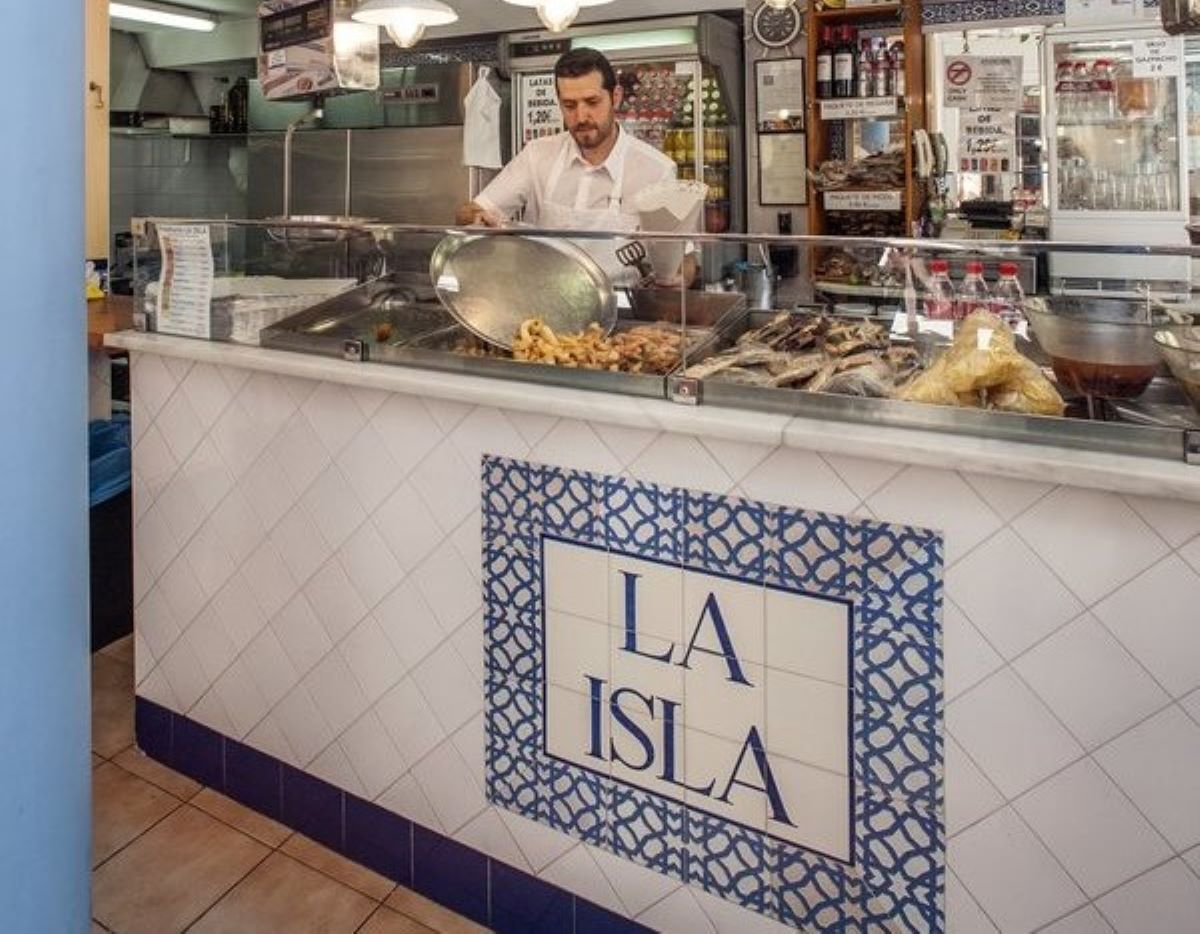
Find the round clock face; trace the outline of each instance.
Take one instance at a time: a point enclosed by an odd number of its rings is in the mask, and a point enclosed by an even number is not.
[[[759,43],[768,48],[779,48],[790,44],[796,39],[802,29],[802,13],[797,4],[792,4],[780,10],[763,3],[754,12],[752,22],[753,35]]]

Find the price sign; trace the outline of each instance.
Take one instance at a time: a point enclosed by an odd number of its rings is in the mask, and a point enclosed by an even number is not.
[[[959,146],[959,170],[966,172],[1005,172],[1015,170],[1015,112],[994,107],[977,107],[960,111]]]
[[[1140,78],[1152,78],[1171,77],[1182,74],[1183,47],[1181,39],[1168,37],[1138,40],[1133,43],[1133,76]]]
[[[965,108],[989,106],[1014,111],[1020,108],[1022,100],[1022,59],[1018,56],[981,56],[961,55],[947,58],[943,75],[943,105],[948,108]]]
[[[902,206],[902,192],[898,190],[886,191],[827,191],[824,196],[825,209],[832,211],[900,211]]]
[[[521,76],[521,146],[534,139],[559,133],[564,129],[556,94],[555,80],[552,73],[544,74],[527,74]]]
[[[874,97],[872,98],[857,98],[820,100],[820,113],[823,120],[870,118],[893,116],[898,112],[897,97]]]

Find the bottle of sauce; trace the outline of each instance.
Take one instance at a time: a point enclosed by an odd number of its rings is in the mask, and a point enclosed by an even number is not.
[[[878,49],[872,57],[873,66],[872,75],[872,91],[874,97],[886,97],[893,94],[893,72],[885,39],[880,41]]]
[[[892,44],[888,55],[892,76],[892,93],[897,96],[902,97],[906,95],[906,81],[904,44],[902,39],[897,39]]]
[[[855,62],[854,29],[849,26],[843,26],[840,31],[839,41],[834,54],[834,97],[843,98],[853,97],[856,89],[854,80]]]
[[[870,97],[873,92],[873,78],[875,67],[875,58],[872,52],[870,39],[861,39],[857,62],[856,85],[856,96],[860,98]]]
[[[820,42],[816,62],[816,95],[818,99],[826,99],[833,96],[833,73],[834,39],[833,27],[825,26],[821,30]]]

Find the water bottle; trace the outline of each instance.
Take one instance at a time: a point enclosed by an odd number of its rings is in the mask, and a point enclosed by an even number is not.
[[[945,260],[932,260],[929,265],[930,274],[924,299],[924,313],[927,318],[937,320],[953,320],[956,306],[954,288],[949,278],[949,263]]]
[[[1023,309],[1024,293],[1017,276],[1018,268],[1015,262],[1002,262],[999,266],[999,277],[993,292],[993,312],[1011,327],[1015,329],[1024,320]]]
[[[958,297],[956,318],[964,319],[975,311],[990,311],[992,306],[992,299],[987,285],[983,277],[983,264],[978,261],[969,261],[966,265],[966,273],[959,290]]]

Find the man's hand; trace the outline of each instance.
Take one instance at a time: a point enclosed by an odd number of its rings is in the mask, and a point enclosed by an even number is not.
[[[456,224],[460,226],[469,226],[479,224],[489,227],[503,227],[503,219],[493,212],[487,210],[477,203],[473,201],[457,207],[455,216]]]
[[[662,288],[690,288],[696,278],[698,271],[698,266],[694,252],[685,255],[675,275],[668,277],[660,277],[656,279],[656,286]]]

